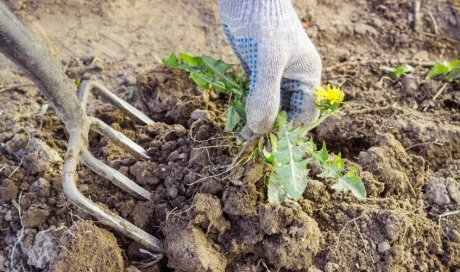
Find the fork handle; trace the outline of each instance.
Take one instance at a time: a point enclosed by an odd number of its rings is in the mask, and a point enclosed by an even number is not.
[[[55,110],[64,122],[68,130],[72,130],[82,128],[85,120],[84,112],[79,103],[76,94],[77,87],[65,74],[61,65],[52,57],[50,53],[26,28],[7,7],[1,0],[0,3],[0,51],[16,64],[23,69],[32,80],[39,88],[42,93],[51,103]]]

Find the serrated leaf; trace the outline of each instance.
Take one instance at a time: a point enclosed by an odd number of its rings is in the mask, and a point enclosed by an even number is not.
[[[323,161],[327,161],[329,158],[329,156],[327,148],[325,143],[323,142],[321,150],[319,151],[319,155]]]
[[[432,68],[429,73],[429,76],[432,77],[436,77],[436,76],[448,73],[450,71],[449,67],[445,64],[444,64],[440,63],[442,64],[437,64],[434,66]]]
[[[354,196],[359,199],[365,199],[366,197],[366,192],[364,184],[363,184],[361,179],[359,176],[355,175],[355,170],[353,167],[346,175],[338,179],[338,182],[333,185],[332,186],[333,189],[346,193],[350,190]]]
[[[170,57],[162,60],[163,64],[169,67],[173,68],[177,68],[179,65],[179,61],[175,53],[171,53]]]
[[[317,147],[313,139],[314,138],[310,138],[310,140],[306,143],[305,148],[306,146],[306,152],[307,154],[311,154],[316,151]]]
[[[301,197],[307,185],[308,175],[307,160],[302,159],[306,152],[306,140],[300,136],[298,131],[292,129],[292,124],[287,123],[282,130],[277,133],[278,137],[271,136],[271,141],[273,149],[272,155],[274,156],[273,164],[274,168],[268,182],[275,184],[282,185],[285,194],[280,194],[293,199],[296,200]],[[269,199],[276,199],[279,195],[273,196],[269,195]],[[270,190],[268,192],[270,195]]]

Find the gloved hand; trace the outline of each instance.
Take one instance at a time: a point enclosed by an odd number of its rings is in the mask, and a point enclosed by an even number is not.
[[[239,59],[251,83],[246,105],[247,121],[246,127],[242,131],[241,136],[247,139],[254,135],[265,134],[271,130],[280,108],[288,112],[288,116],[296,126],[309,124],[318,118],[319,112],[315,105],[314,88],[320,84],[322,64],[320,57],[305,31],[292,5],[290,0],[219,0],[219,11],[224,31],[233,50]]]

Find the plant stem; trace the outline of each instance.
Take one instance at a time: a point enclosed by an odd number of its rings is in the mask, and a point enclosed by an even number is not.
[[[302,132],[306,134],[308,132],[312,130],[318,126],[320,124],[326,119],[330,116],[334,114],[334,112],[323,112],[317,120],[304,129],[302,129]]]

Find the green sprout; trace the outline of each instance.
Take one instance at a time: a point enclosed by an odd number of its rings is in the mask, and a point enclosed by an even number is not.
[[[243,126],[246,122],[246,117],[245,108],[246,98],[249,92],[249,82],[244,76],[238,76],[235,69],[235,65],[227,64],[221,60],[217,60],[208,56],[193,56],[183,53],[179,53],[181,60],[173,52],[168,59],[163,59],[163,64],[169,67],[181,69],[190,73],[190,78],[200,87],[206,89],[214,89],[219,92],[231,95],[231,103],[227,111],[227,122],[225,128],[226,132],[234,131]]]
[[[442,76],[443,81],[448,82],[452,82],[457,79],[460,79],[460,60],[453,60],[455,61],[439,63],[434,66],[433,66],[428,75],[432,78],[440,76]]]
[[[385,66],[381,67],[381,71],[382,70],[388,73],[391,79],[396,80],[400,79],[401,77],[406,76],[414,71],[414,68],[408,65],[404,65],[404,66],[393,67]]]
[[[75,81],[75,85],[76,83],[78,90],[80,88],[81,84],[81,79],[76,79]]]
[[[130,92],[129,92],[127,97],[127,101],[130,102],[134,101],[135,98],[137,94],[136,88],[131,88]]]

